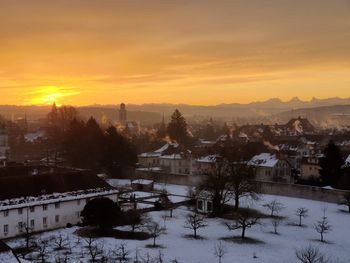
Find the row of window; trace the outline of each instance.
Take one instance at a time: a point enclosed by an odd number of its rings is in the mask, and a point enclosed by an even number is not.
[[[20,233],[26,230],[26,224],[23,222],[18,222],[18,230]],[[30,230],[34,230],[35,228],[35,220],[33,219],[32,218],[29,222],[29,228]],[[4,236],[5,235],[7,235],[9,231],[9,225],[7,224],[6,223],[3,227]],[[43,217],[42,219],[43,227],[46,228],[47,226],[48,219],[47,217]],[[55,215],[55,223],[59,223],[60,221],[60,217],[59,215]]]
[[[45,211],[48,209],[48,204],[43,204],[42,206],[42,210]],[[3,210],[4,217],[8,217],[9,215],[9,210],[5,210],[4,212]],[[30,208],[29,206],[29,209],[31,213],[35,212],[35,206],[31,206]],[[23,214],[23,208],[19,208],[18,210],[18,214],[20,215]],[[54,206],[55,204],[55,209],[60,209],[60,203],[55,203]],[[81,199],[77,200],[77,205],[80,205],[81,204],[81,200],[79,200]],[[86,202],[90,201],[89,200],[87,197]]]

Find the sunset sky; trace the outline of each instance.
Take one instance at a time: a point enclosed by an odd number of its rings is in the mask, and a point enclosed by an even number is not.
[[[93,104],[114,104],[123,101],[129,103],[166,103],[213,104],[239,102],[243,103],[277,97],[286,100],[298,95],[302,99],[334,97],[350,97],[350,0],[219,0],[159,0],[119,1],[93,0],[70,1],[0,0],[0,104],[50,104],[54,101],[60,104],[84,105]]]

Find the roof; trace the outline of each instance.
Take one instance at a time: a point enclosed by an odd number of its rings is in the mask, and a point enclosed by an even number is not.
[[[183,159],[181,155],[182,154],[172,154],[168,155],[163,155],[158,158],[165,159],[179,160]]]
[[[152,180],[142,179],[138,179],[133,181],[130,183],[135,184],[148,185],[153,183],[153,182]]]
[[[265,167],[273,167],[277,164],[279,160],[276,156],[276,155],[268,153],[261,153],[261,154],[254,156],[248,163],[248,165],[252,166]]]
[[[348,164],[349,166],[350,162],[350,153],[349,156],[346,158],[345,163],[346,164]]]
[[[196,162],[205,163],[215,163],[216,161],[217,155],[209,155],[207,156],[203,156],[197,159],[196,158]]]
[[[164,145],[160,148],[152,152],[141,153],[139,156],[140,157],[158,157],[162,155],[162,153],[166,151],[170,148],[176,148],[180,145],[176,142],[171,142],[173,143],[168,143]]]
[[[38,175],[31,175],[4,177],[0,177],[0,200],[24,197],[27,196],[34,196],[32,197],[40,196],[44,194],[61,193],[83,190],[100,188],[111,189],[112,187],[96,175],[85,171],[81,172],[57,173]]]

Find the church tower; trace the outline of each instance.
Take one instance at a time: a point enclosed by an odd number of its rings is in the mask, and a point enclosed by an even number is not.
[[[127,118],[126,105],[123,103],[120,104],[119,115],[119,122],[123,125],[127,124],[126,123]]]

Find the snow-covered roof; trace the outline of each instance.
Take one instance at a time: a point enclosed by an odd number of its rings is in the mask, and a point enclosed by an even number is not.
[[[346,158],[345,163],[346,165],[350,165],[350,153],[349,156]]]
[[[176,142],[171,142],[173,143],[168,143],[164,145],[160,148],[152,152],[148,152],[142,153],[138,156],[140,157],[160,157],[164,151],[165,151],[171,146],[175,148],[176,148],[180,145]]]
[[[180,145],[176,142],[171,142],[173,143],[168,143],[163,146],[157,150],[153,151],[157,153],[161,153],[163,152],[169,148],[171,146],[175,148],[176,148]]]
[[[36,131],[38,132],[33,132],[25,134],[24,136],[26,141],[29,142],[33,142],[38,139],[45,136],[45,132],[43,131]]]
[[[216,161],[217,155],[209,155],[207,156],[203,156],[199,158],[196,159],[196,162],[205,163],[215,163]]]
[[[163,155],[158,158],[164,159],[168,159],[179,160],[183,159],[181,155],[179,154],[173,154],[169,155]]]
[[[152,180],[142,179],[138,179],[133,181],[132,180],[132,184],[136,184],[147,185],[154,183],[153,182]]]
[[[22,208],[30,206],[34,206],[39,205],[75,200],[86,198],[109,195],[118,193],[118,190],[114,189],[110,189],[110,190],[102,188],[96,188],[98,189],[93,189],[76,191],[63,193],[56,193],[34,197],[30,196],[21,198],[9,199],[0,201],[0,211],[12,209]]]
[[[252,166],[269,167],[273,167],[277,164],[279,160],[277,159],[276,155],[268,153],[261,153],[261,154],[254,156],[248,163],[248,165]]]

